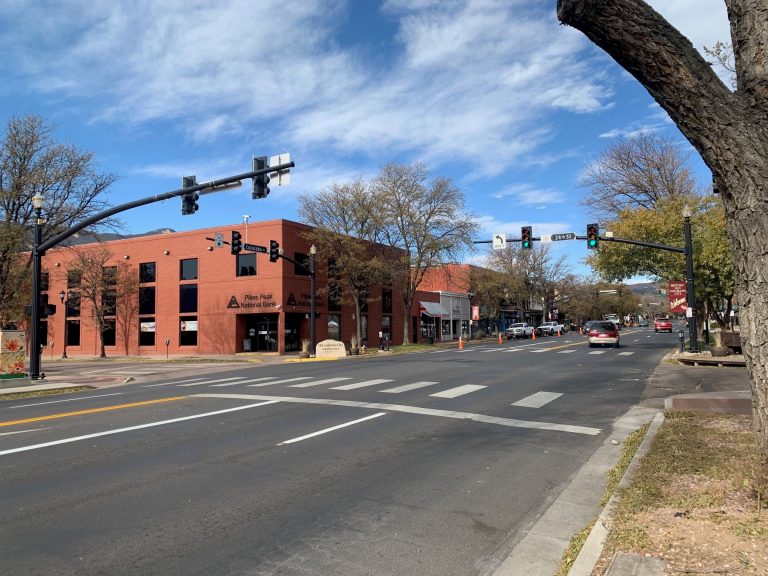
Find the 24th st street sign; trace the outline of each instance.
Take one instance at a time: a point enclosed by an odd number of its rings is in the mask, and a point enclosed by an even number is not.
[[[576,234],[571,232],[568,233],[560,233],[549,235],[542,235],[540,241],[544,243],[545,242],[559,241],[566,240],[576,240]]]

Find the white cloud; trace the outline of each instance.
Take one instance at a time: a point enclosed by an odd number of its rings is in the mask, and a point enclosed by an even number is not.
[[[517,205],[528,206],[545,207],[549,204],[565,202],[566,198],[561,192],[553,189],[542,189],[532,184],[524,183],[509,186],[494,194],[493,197],[499,199],[510,199]]]

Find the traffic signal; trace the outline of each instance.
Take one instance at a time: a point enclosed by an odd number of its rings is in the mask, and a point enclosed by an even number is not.
[[[260,199],[265,198],[269,195],[270,191],[268,186],[270,179],[267,173],[253,176],[253,182],[252,199]],[[267,157],[253,157],[253,171],[260,170],[267,168]]]
[[[231,254],[235,255],[239,254],[242,250],[241,232],[236,231],[231,231],[231,239],[230,243],[231,247]]]
[[[280,251],[279,243],[274,240],[270,240],[269,256],[270,262],[275,262],[279,259]]]
[[[595,224],[587,224],[587,245],[588,249],[594,250],[598,248],[599,240],[599,228],[598,224],[594,223]]]
[[[193,192],[182,195],[182,215],[190,215],[195,213],[199,208],[197,201],[199,198],[199,192]],[[182,188],[189,188],[196,185],[196,176],[191,176],[182,178]]]
[[[532,226],[525,226],[521,228],[521,249],[532,249]]]

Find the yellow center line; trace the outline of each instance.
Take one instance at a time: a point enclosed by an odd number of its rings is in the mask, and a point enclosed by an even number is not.
[[[145,401],[116,405],[84,410],[54,414],[43,416],[12,421],[0,422],[0,427],[4,427],[42,421],[69,417],[96,413],[155,404],[176,401],[186,398],[186,396],[178,396]]]
[[[588,342],[588,338],[586,338],[586,335],[579,335],[585,338],[585,340],[580,342],[573,343],[560,345],[555,347],[545,348],[548,350],[556,350],[569,347],[587,344]],[[633,330],[624,334],[626,335],[633,334],[639,331],[637,330]]]

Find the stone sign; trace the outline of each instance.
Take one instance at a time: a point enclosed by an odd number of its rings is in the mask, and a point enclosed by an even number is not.
[[[329,339],[320,342],[316,344],[315,357],[319,358],[323,358],[346,357],[347,353],[344,343],[339,341]]]

